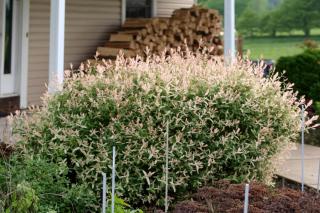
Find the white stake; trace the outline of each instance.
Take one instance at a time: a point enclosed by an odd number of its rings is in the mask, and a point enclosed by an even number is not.
[[[115,147],[113,145],[113,153],[112,168],[112,201],[111,212],[114,213],[115,205],[115,179],[116,165],[115,161],[116,153]]]
[[[102,213],[106,213],[106,174],[104,173],[102,173],[103,180],[102,185],[103,183],[103,189],[102,194],[103,192],[102,197]]]
[[[168,143],[169,139],[169,122],[167,122],[166,131],[166,160],[165,177],[166,181],[165,190],[165,213],[167,213],[168,209],[168,147],[169,141]]]
[[[245,196],[244,207],[244,211],[242,212],[247,213],[248,213],[249,199],[249,184],[246,184],[245,187]]]
[[[317,193],[319,193],[320,181],[320,158],[319,160],[318,173],[317,187]]]
[[[305,109],[303,104],[301,107],[301,189],[303,193],[304,191],[304,134],[305,124],[304,113]]]

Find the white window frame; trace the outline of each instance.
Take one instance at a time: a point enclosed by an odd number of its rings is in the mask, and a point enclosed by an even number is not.
[[[29,19],[29,0],[13,0],[13,22],[12,37],[11,74],[4,74],[4,45],[2,44],[1,52],[0,77],[0,97],[20,96],[20,108],[27,108],[27,84],[28,62],[28,41]],[[2,21],[5,21],[5,8],[2,8],[1,15],[2,13]],[[5,33],[5,28],[4,24],[1,24],[3,28],[2,27],[2,32]],[[4,33],[2,39],[3,44],[4,44]],[[2,0],[3,5],[5,7],[4,0]]]
[[[15,61],[17,57],[15,49],[17,40],[16,34],[17,34],[16,29],[18,28],[17,23],[17,19],[15,15],[17,13],[17,9],[16,7],[17,5],[15,0],[13,2],[13,15],[12,26],[12,30],[11,57],[11,72],[7,74],[4,73],[5,41],[5,37],[6,31],[5,33],[6,11],[6,7],[5,0],[1,0],[2,8],[1,15],[2,13],[2,23],[0,23],[2,28],[2,38],[1,36],[2,42],[1,57],[2,57],[1,61],[0,72],[0,97],[5,97],[18,95],[16,93],[16,83],[15,78],[17,77],[15,67]]]

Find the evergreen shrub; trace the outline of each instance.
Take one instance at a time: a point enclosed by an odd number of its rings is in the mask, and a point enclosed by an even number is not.
[[[310,99],[316,102],[320,101],[320,49],[307,49],[306,51],[300,54],[294,56],[282,57],[278,60],[276,67],[276,71],[280,73],[290,82],[294,84],[294,89],[299,92],[299,95],[303,95]],[[318,108],[317,106],[314,107]]]

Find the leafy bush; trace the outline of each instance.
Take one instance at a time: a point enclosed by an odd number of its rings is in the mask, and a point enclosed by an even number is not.
[[[247,62],[242,62],[226,67],[220,58],[209,59],[207,55],[201,53],[194,55],[188,52],[174,53],[167,57],[150,57],[145,61],[119,58],[114,64],[108,63],[90,65],[76,74],[68,75],[63,90],[55,95],[45,97],[43,107],[32,109],[31,116],[24,113],[17,116],[14,120],[17,144],[14,152],[20,157],[12,163],[13,167],[30,164],[23,159],[35,159],[28,170],[34,169],[38,171],[34,175],[41,179],[39,172],[48,175],[48,185],[52,184],[48,190],[44,181],[32,181],[32,173],[28,174],[25,178],[40,196],[52,190],[56,194],[60,194],[62,198],[56,205],[65,211],[75,199],[79,199],[79,205],[83,209],[94,211],[98,209],[101,190],[101,172],[105,172],[107,177],[111,177],[112,145],[117,149],[117,194],[128,202],[136,206],[142,204],[163,204],[165,184],[165,132],[167,121],[169,124],[170,148],[169,159],[169,192],[172,197],[195,189],[214,180],[227,178],[237,182],[254,179],[266,182],[272,177],[273,160],[286,146],[288,142],[296,138],[299,128],[299,113],[298,102],[290,87],[281,90],[281,83],[276,77],[269,79],[262,78],[263,71],[260,66],[253,67]],[[75,186],[81,187],[73,194],[67,190]],[[52,200],[46,198],[45,202],[51,205]],[[107,182],[110,191],[111,178]],[[37,158],[43,163],[35,163]]]
[[[95,195],[86,184],[71,184],[69,180],[66,176],[68,171],[65,162],[53,163],[55,162],[48,162],[43,156],[20,152],[8,159],[0,159],[0,197],[3,203],[0,203],[0,212],[4,212],[4,209],[11,209],[11,212],[48,212],[54,210],[58,212],[67,212],[71,209],[75,212],[81,212],[88,207],[92,207],[91,203],[94,203],[96,199]]]
[[[304,49],[309,50],[309,49],[314,50],[318,48],[319,48],[319,46],[317,42],[317,41],[310,39],[306,38],[308,39],[305,39],[301,45],[299,46]]]
[[[285,57],[281,57],[277,62],[276,71],[281,73],[287,78],[289,82],[294,83],[294,89],[299,92],[300,95],[304,95],[309,98],[313,99],[315,101],[320,101],[320,50],[312,50],[310,49],[301,54],[294,56]]]
[[[122,199],[115,196],[115,205],[114,212],[117,213],[143,213],[143,211],[139,209],[135,210],[131,210],[131,206],[128,204]],[[111,205],[112,205],[110,201],[109,203],[107,203],[108,208],[106,210],[107,213],[112,213],[112,209]],[[111,199],[108,200],[111,201]]]
[[[6,212],[26,212],[27,209],[28,211],[29,212],[37,212],[38,208],[38,206],[37,206],[39,198],[35,195],[35,191],[31,188],[30,188],[28,183],[22,182],[23,183],[17,185],[16,189],[12,194],[12,199],[11,208],[6,210]]]

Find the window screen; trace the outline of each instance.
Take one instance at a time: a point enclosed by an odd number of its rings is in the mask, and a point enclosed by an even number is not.
[[[129,18],[150,18],[151,16],[152,1],[150,0],[126,0],[126,17]]]

